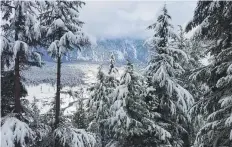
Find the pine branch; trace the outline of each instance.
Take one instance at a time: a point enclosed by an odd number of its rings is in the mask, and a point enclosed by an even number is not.
[[[61,112],[63,112],[68,108],[72,106],[76,103],[80,101],[81,100],[81,101],[90,99],[88,98],[83,98],[81,99],[79,99],[69,103],[68,106],[65,107],[61,109]]]
[[[15,9],[17,7],[12,6],[5,2],[1,2],[3,6],[6,6],[12,8],[10,9]]]

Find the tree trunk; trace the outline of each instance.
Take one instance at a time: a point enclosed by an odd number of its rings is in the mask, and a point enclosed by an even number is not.
[[[15,60],[15,64],[14,71],[15,69],[14,82],[14,91],[15,107],[15,113],[20,113],[21,111],[20,95],[20,80],[19,65],[19,53],[17,53]]]
[[[20,75],[19,70],[20,72],[19,65],[19,61],[20,55],[18,51],[15,58],[14,74],[14,91],[15,107],[15,113],[20,113],[21,111],[20,95]],[[19,21],[21,20],[19,20],[15,22],[16,29],[15,30],[15,41],[18,41],[18,37],[19,25]],[[21,9],[21,7],[18,8]]]
[[[190,147],[191,146],[190,143],[189,134],[187,133],[185,133],[181,136],[183,137],[184,147]]]
[[[60,117],[59,119],[60,115],[60,92],[61,86],[60,82],[61,72],[61,57],[62,56],[58,55],[57,62],[57,87],[55,105],[55,126],[54,130],[58,128],[60,120]],[[58,147],[60,146],[59,144],[59,140],[56,138],[55,137],[55,142],[54,147]]]
[[[101,137],[102,147],[105,147],[105,136],[103,128],[103,126],[104,125],[100,124],[100,131]]]
[[[60,81],[61,75],[61,57],[62,56],[58,55],[57,62],[57,89],[56,96],[55,111],[56,109],[55,118],[55,130],[58,126],[60,121],[59,117],[60,115],[60,93],[61,85]]]

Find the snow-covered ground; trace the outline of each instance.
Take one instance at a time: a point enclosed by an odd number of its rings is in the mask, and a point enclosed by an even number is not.
[[[24,83],[27,85],[38,85],[42,83],[48,83],[52,85],[55,85],[56,81],[56,75],[57,71],[56,64],[51,62],[46,62],[41,68],[37,67],[31,67],[27,70],[23,70],[22,74],[25,79]],[[84,76],[84,74],[81,69],[83,68],[84,64],[81,64],[77,69],[74,65],[76,64],[70,63],[71,64],[63,63],[61,67],[61,73],[62,73],[61,77],[61,81],[62,85],[74,86],[76,85],[83,84],[84,81],[82,80]]]
[[[53,102],[55,98],[56,86],[55,88],[56,72],[56,67],[55,63],[47,63],[41,68],[35,67],[31,67],[30,69],[23,72],[23,76],[28,81],[25,81],[25,85],[28,92],[28,94],[25,98],[32,102],[35,100],[38,107],[42,114],[48,112],[51,107]],[[65,92],[76,91],[82,87],[84,92],[83,98],[88,98],[87,87],[96,82],[96,78],[98,70],[99,64],[82,62],[80,63],[63,63],[62,66],[61,81],[62,85],[62,89],[61,91]],[[67,93],[61,93],[61,100],[62,104],[61,109],[68,106],[69,103],[76,100]],[[76,109],[75,105],[65,110],[65,114],[72,114]],[[123,71],[123,67],[118,67],[119,73],[120,75]],[[108,66],[103,66],[103,70],[108,71]]]

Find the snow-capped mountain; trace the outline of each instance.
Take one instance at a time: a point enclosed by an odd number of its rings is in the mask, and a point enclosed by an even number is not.
[[[90,47],[82,49],[82,51],[74,50],[70,52],[67,53],[65,57],[62,58],[63,62],[78,61],[85,61],[100,62],[104,62],[109,60],[111,54],[113,53],[115,56],[117,62],[120,63],[124,62],[128,59],[134,62],[142,63],[146,61],[147,57],[147,52],[148,52],[145,46],[144,45],[144,40],[138,39],[132,39],[125,38],[121,39],[100,39],[96,41],[96,43]],[[52,59],[47,55],[46,50],[42,49],[42,53],[44,54],[43,59],[45,61],[52,61]]]

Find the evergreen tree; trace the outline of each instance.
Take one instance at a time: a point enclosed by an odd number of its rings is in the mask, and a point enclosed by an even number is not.
[[[112,135],[113,139],[118,140],[122,146],[150,146],[146,142],[147,137],[150,133],[154,133],[153,140],[159,138],[162,140],[167,140],[165,139],[171,136],[168,132],[158,125],[153,120],[156,116],[150,113],[149,109],[145,101],[146,90],[144,78],[140,75],[134,71],[132,63],[128,62],[125,72],[122,76],[120,81],[120,85],[116,87],[115,91],[113,93],[113,103],[110,108],[110,117],[106,120],[106,125],[108,125],[110,130],[112,130]],[[155,146],[158,144],[152,144]]]
[[[75,111],[73,118],[73,123],[76,128],[81,129],[87,129],[87,123],[88,125],[86,112],[85,108],[84,110],[85,106],[83,102],[83,97],[84,99],[83,92],[84,92],[82,88],[81,89],[78,95],[78,104],[76,109],[76,113]]]
[[[5,116],[14,110],[14,71],[10,69],[9,69],[11,64],[12,66],[13,58],[13,51],[11,46],[10,45],[9,41],[5,37],[1,37],[1,59],[1,85],[5,85],[1,87],[1,115],[2,117]],[[20,95],[21,93],[20,97],[25,96],[27,93],[26,89],[23,86],[21,82],[20,83],[20,88],[21,90]]]
[[[62,1],[56,0],[58,1],[46,1],[41,9],[40,19],[43,26],[46,31],[45,38],[44,36],[43,43],[48,46],[48,52],[55,61],[56,61],[57,65],[56,93],[55,102],[55,121],[52,133],[54,137],[52,140],[55,147],[64,146],[93,146],[96,142],[93,134],[89,133],[82,129],[78,129],[72,126],[72,122],[68,121],[68,119],[64,117],[60,117],[64,114],[63,113],[60,108],[61,103],[60,99],[61,83],[61,63],[62,65],[61,59],[70,51],[75,49],[79,50],[85,46],[89,44],[89,40],[84,34],[81,29],[83,24],[79,19],[79,8],[86,3],[79,1]]]
[[[232,93],[231,89],[232,81],[232,66],[231,61],[232,45],[232,26],[231,28],[232,20],[232,3],[228,1],[199,1],[195,10],[193,18],[188,24],[185,31],[188,31],[197,26],[199,26],[194,36],[205,42],[208,42],[208,52],[210,53],[211,59],[210,64],[197,70],[192,76],[192,78],[200,83],[206,83],[209,88],[201,99],[200,98],[191,111],[195,114],[202,114],[206,122],[200,129],[197,135],[195,142],[195,146],[209,147],[224,146],[232,146],[232,137],[231,133],[232,121]]]
[[[87,129],[87,124],[85,112],[86,114],[86,112],[83,107],[83,103],[81,100],[77,109],[76,108],[76,113],[74,115],[73,122],[75,127],[78,128],[83,129]]]
[[[116,78],[116,76],[118,72],[117,68],[115,68],[115,59],[113,53],[111,56],[110,62],[110,66],[108,74],[104,73],[102,70],[102,66],[100,66],[97,77],[97,82],[90,90],[92,91],[89,103],[90,110],[94,117],[92,121],[98,123],[99,127],[99,130],[98,130],[101,136],[102,140],[102,144],[104,147],[106,143],[109,138],[109,133],[110,133],[109,129],[104,127],[105,120],[109,118],[109,111],[110,107],[112,104],[112,97],[111,95],[114,90],[119,83],[119,82]]]
[[[3,146],[15,146],[17,147],[31,145],[33,144],[37,136],[36,135],[37,132],[31,128],[29,116],[32,111],[28,111],[22,104],[21,97],[26,95],[27,93],[21,82],[21,78],[20,71],[31,65],[40,65],[41,61],[40,55],[38,52],[34,52],[33,47],[37,44],[37,40],[41,38],[40,34],[39,23],[36,17],[37,5],[36,1],[1,1],[1,6],[2,18],[4,22],[1,27],[3,32],[1,40],[2,45],[1,52],[1,72],[2,76],[1,80],[1,84],[5,84],[4,85],[1,90],[2,94],[2,110],[4,117],[2,118],[1,125],[2,133],[4,134],[1,138]],[[13,66],[13,70],[9,67]],[[13,111],[14,113],[9,113]]]
[[[203,66],[203,64],[199,60],[203,57],[204,49],[201,42],[197,38],[193,37],[194,38],[189,39],[185,37],[185,33],[182,27],[182,26],[179,25],[179,33],[176,35],[174,43],[176,47],[177,48],[183,51],[187,54],[188,58],[188,61],[184,60],[182,59],[184,58],[179,58],[178,61],[183,68],[185,72],[181,73],[183,74],[178,75],[179,82],[181,86],[182,86],[190,92],[193,96],[195,101],[197,101],[203,94],[203,88],[204,84],[199,84],[194,81],[191,80],[191,76],[192,72],[199,68]],[[199,123],[201,123],[200,119],[201,115],[196,117],[189,118],[186,120],[188,121],[183,124],[184,128],[188,131],[188,134],[184,134],[185,138],[189,139],[184,142],[184,146],[188,146],[194,142],[194,137],[198,128],[199,127],[194,127],[194,125],[199,125]]]
[[[179,59],[182,67],[184,68],[185,72],[185,73],[189,74],[190,71],[203,66],[201,62],[200,61],[205,55],[204,56],[205,51],[205,47],[203,45],[202,41],[201,41],[197,38],[193,36],[193,37],[189,39],[185,37],[185,31],[184,31],[182,26],[180,25],[178,25],[179,29],[178,33],[175,37],[175,41],[174,41],[177,48],[183,51],[187,54],[188,58],[188,62],[184,62],[186,61],[182,59]]]
[[[36,52],[32,52],[31,47],[36,44],[37,40],[41,37],[40,34],[41,33],[39,28],[40,24],[36,18],[36,3],[33,1],[1,1],[1,10],[3,14],[2,20],[10,23],[5,23],[1,26],[4,33],[3,45],[3,52],[12,54],[11,57],[14,61],[14,99],[15,103],[14,105],[15,109],[13,110],[17,113],[20,113],[22,111],[20,101],[21,92],[20,79],[20,70],[27,65],[29,65],[33,58],[33,61],[39,62],[38,65],[40,65],[40,58],[40,54]],[[4,61],[6,61],[7,56],[4,56]]]
[[[113,53],[111,53],[110,60],[110,68],[108,74],[113,76],[115,79],[116,77],[115,78],[116,74],[118,74],[118,70],[119,69],[115,68],[115,57]]]
[[[93,112],[95,112],[96,115],[94,119],[96,119],[99,123],[102,119],[106,119],[108,116],[108,110],[110,106],[110,102],[109,93],[107,90],[108,86],[106,83],[106,76],[104,72],[102,70],[102,66],[100,66],[99,69],[97,77],[97,83],[89,90],[93,91],[91,93],[90,103],[89,106],[90,106]]]
[[[181,63],[184,59],[187,60],[188,58],[186,54],[183,50],[183,38],[179,38],[174,34],[172,30],[173,28],[169,21],[170,21],[171,17],[168,13],[166,6],[164,6],[161,15],[158,15],[157,22],[147,28],[154,30],[154,35],[148,42],[150,46],[150,59],[146,71],[147,81],[149,89],[147,99],[146,97],[148,103],[153,102],[156,106],[153,110],[161,115],[159,121],[163,122],[163,126],[171,135],[167,142],[167,145],[178,146],[183,146],[189,139],[183,136],[188,133],[185,127],[188,121],[188,110],[192,105],[194,100],[192,96],[186,89],[181,86],[179,77],[184,73],[184,69],[181,65]],[[180,44],[176,45],[175,38],[182,39]]]
[[[105,130],[103,125],[103,121],[108,118],[109,114],[109,110],[111,101],[109,96],[109,92],[106,81],[106,76],[104,72],[103,74],[102,67],[100,65],[97,77],[97,83],[90,89],[91,91],[91,95],[90,100],[88,104],[89,110],[92,115],[91,125],[91,130],[96,131],[95,133],[99,134],[100,139],[101,137],[101,143],[103,147],[105,143],[106,134],[106,130]],[[92,126],[94,123],[95,127],[96,128],[92,128],[94,126]]]
[[[64,55],[69,51],[73,49],[81,49],[81,48],[89,43],[88,39],[87,39],[81,31],[81,28],[83,23],[79,19],[79,8],[86,3],[79,1],[57,1],[59,0],[51,2],[47,1],[42,9],[42,12],[40,16],[41,22],[41,24],[45,27],[47,34],[46,32],[45,42],[49,44],[48,52],[51,56],[51,57],[55,59],[57,63],[57,79],[56,86],[55,115],[55,122],[54,127],[57,128],[59,124],[60,120],[60,100],[61,80],[60,82],[61,74],[61,60]]]

